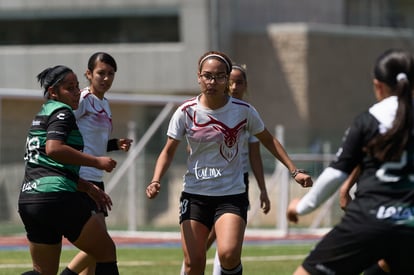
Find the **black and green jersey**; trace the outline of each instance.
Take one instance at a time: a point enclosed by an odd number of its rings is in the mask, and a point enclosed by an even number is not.
[[[34,118],[27,137],[25,154],[24,158],[26,162],[25,175],[21,190],[21,199],[26,194],[33,194],[57,192],[75,192],[77,189],[77,183],[79,176],[79,170],[80,166],[64,164],[57,162],[46,155],[45,148],[47,140],[60,140],[65,142],[65,144],[79,150],[83,150],[83,140],[76,123],[76,119],[70,106],[58,101],[48,100],[42,107],[41,111]]]

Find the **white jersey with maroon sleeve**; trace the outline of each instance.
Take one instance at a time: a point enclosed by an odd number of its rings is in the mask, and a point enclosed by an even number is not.
[[[107,99],[105,98],[101,100],[90,92],[88,88],[84,88],[81,93],[79,105],[78,109],[74,111],[79,129],[84,139],[84,152],[91,155],[98,156],[105,156],[107,151],[107,145],[109,137],[112,131],[112,117],[110,107]],[[82,166],[80,170],[80,177],[92,181],[102,181],[103,174],[103,170],[98,169],[91,167]]]
[[[226,105],[221,108],[213,110],[202,106],[199,102],[199,96],[182,104],[176,111],[170,121],[167,135],[177,140],[182,140],[185,135],[190,149],[187,165],[187,171],[184,177],[184,192],[203,195],[214,196],[219,196],[240,194],[245,192],[245,185],[243,179],[243,159],[242,152],[246,146],[245,143],[248,137],[247,132],[253,135],[264,131],[264,125],[262,120],[254,107],[243,101],[232,98],[230,98]]]

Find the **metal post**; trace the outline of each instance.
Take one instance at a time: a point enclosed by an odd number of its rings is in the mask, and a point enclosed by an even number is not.
[[[137,227],[137,208],[135,204],[136,200],[136,196],[135,175],[135,170],[133,166],[128,167],[128,195],[127,193],[128,199],[127,203],[128,205],[128,230],[131,231],[136,231]],[[128,138],[134,140],[136,140],[136,134],[135,136],[136,127],[136,123],[132,121],[129,121],[127,125],[128,127]],[[129,155],[132,152],[128,152]]]
[[[278,160],[276,163],[276,171],[279,166],[281,170],[280,173],[280,190],[278,193],[278,208],[276,220],[277,220],[277,229],[284,235],[288,235],[288,223],[286,217],[286,213],[288,204],[289,196],[289,172],[283,165],[283,168],[281,164]],[[279,142],[284,146],[284,127],[281,125],[277,125],[275,129],[275,135]]]
[[[130,152],[125,160],[119,168],[115,172],[109,181],[107,185],[107,189],[106,190],[109,195],[113,189],[118,183],[121,178],[127,170],[133,163],[135,159],[144,148],[144,147],[153,135],[163,122],[169,115],[171,111],[174,107],[174,103],[170,102],[165,105],[163,109],[136,145],[132,148],[131,148]]]

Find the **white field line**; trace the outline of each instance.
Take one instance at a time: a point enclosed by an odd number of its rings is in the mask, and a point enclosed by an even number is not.
[[[242,257],[242,262],[249,262],[280,261],[295,260],[299,260],[304,259],[307,255],[280,255],[276,256],[250,256]],[[183,262],[175,261],[167,261],[163,262],[157,261],[119,261],[118,266],[144,266],[167,265],[179,265]],[[33,266],[29,263],[22,263],[20,264],[0,264],[0,269],[19,268],[29,268]],[[214,264],[214,259],[208,259],[206,264]],[[67,263],[61,263],[61,267],[67,266]]]

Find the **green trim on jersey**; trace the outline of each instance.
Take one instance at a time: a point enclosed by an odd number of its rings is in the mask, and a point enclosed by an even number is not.
[[[25,158],[26,164],[25,178],[21,190],[22,193],[37,193],[60,192],[64,191],[73,192],[77,192],[77,181],[79,177],[79,173],[80,165],[75,165],[63,164],[54,160],[46,155],[45,147],[48,135],[55,135],[63,140],[67,145],[79,150],[83,150],[83,139],[76,124],[76,119],[70,106],[58,101],[48,100],[44,105],[33,121],[27,137]],[[69,110],[71,116],[62,117],[62,126],[64,123],[73,128],[66,133],[58,132],[57,129],[48,129],[51,116],[60,110],[67,114]]]

